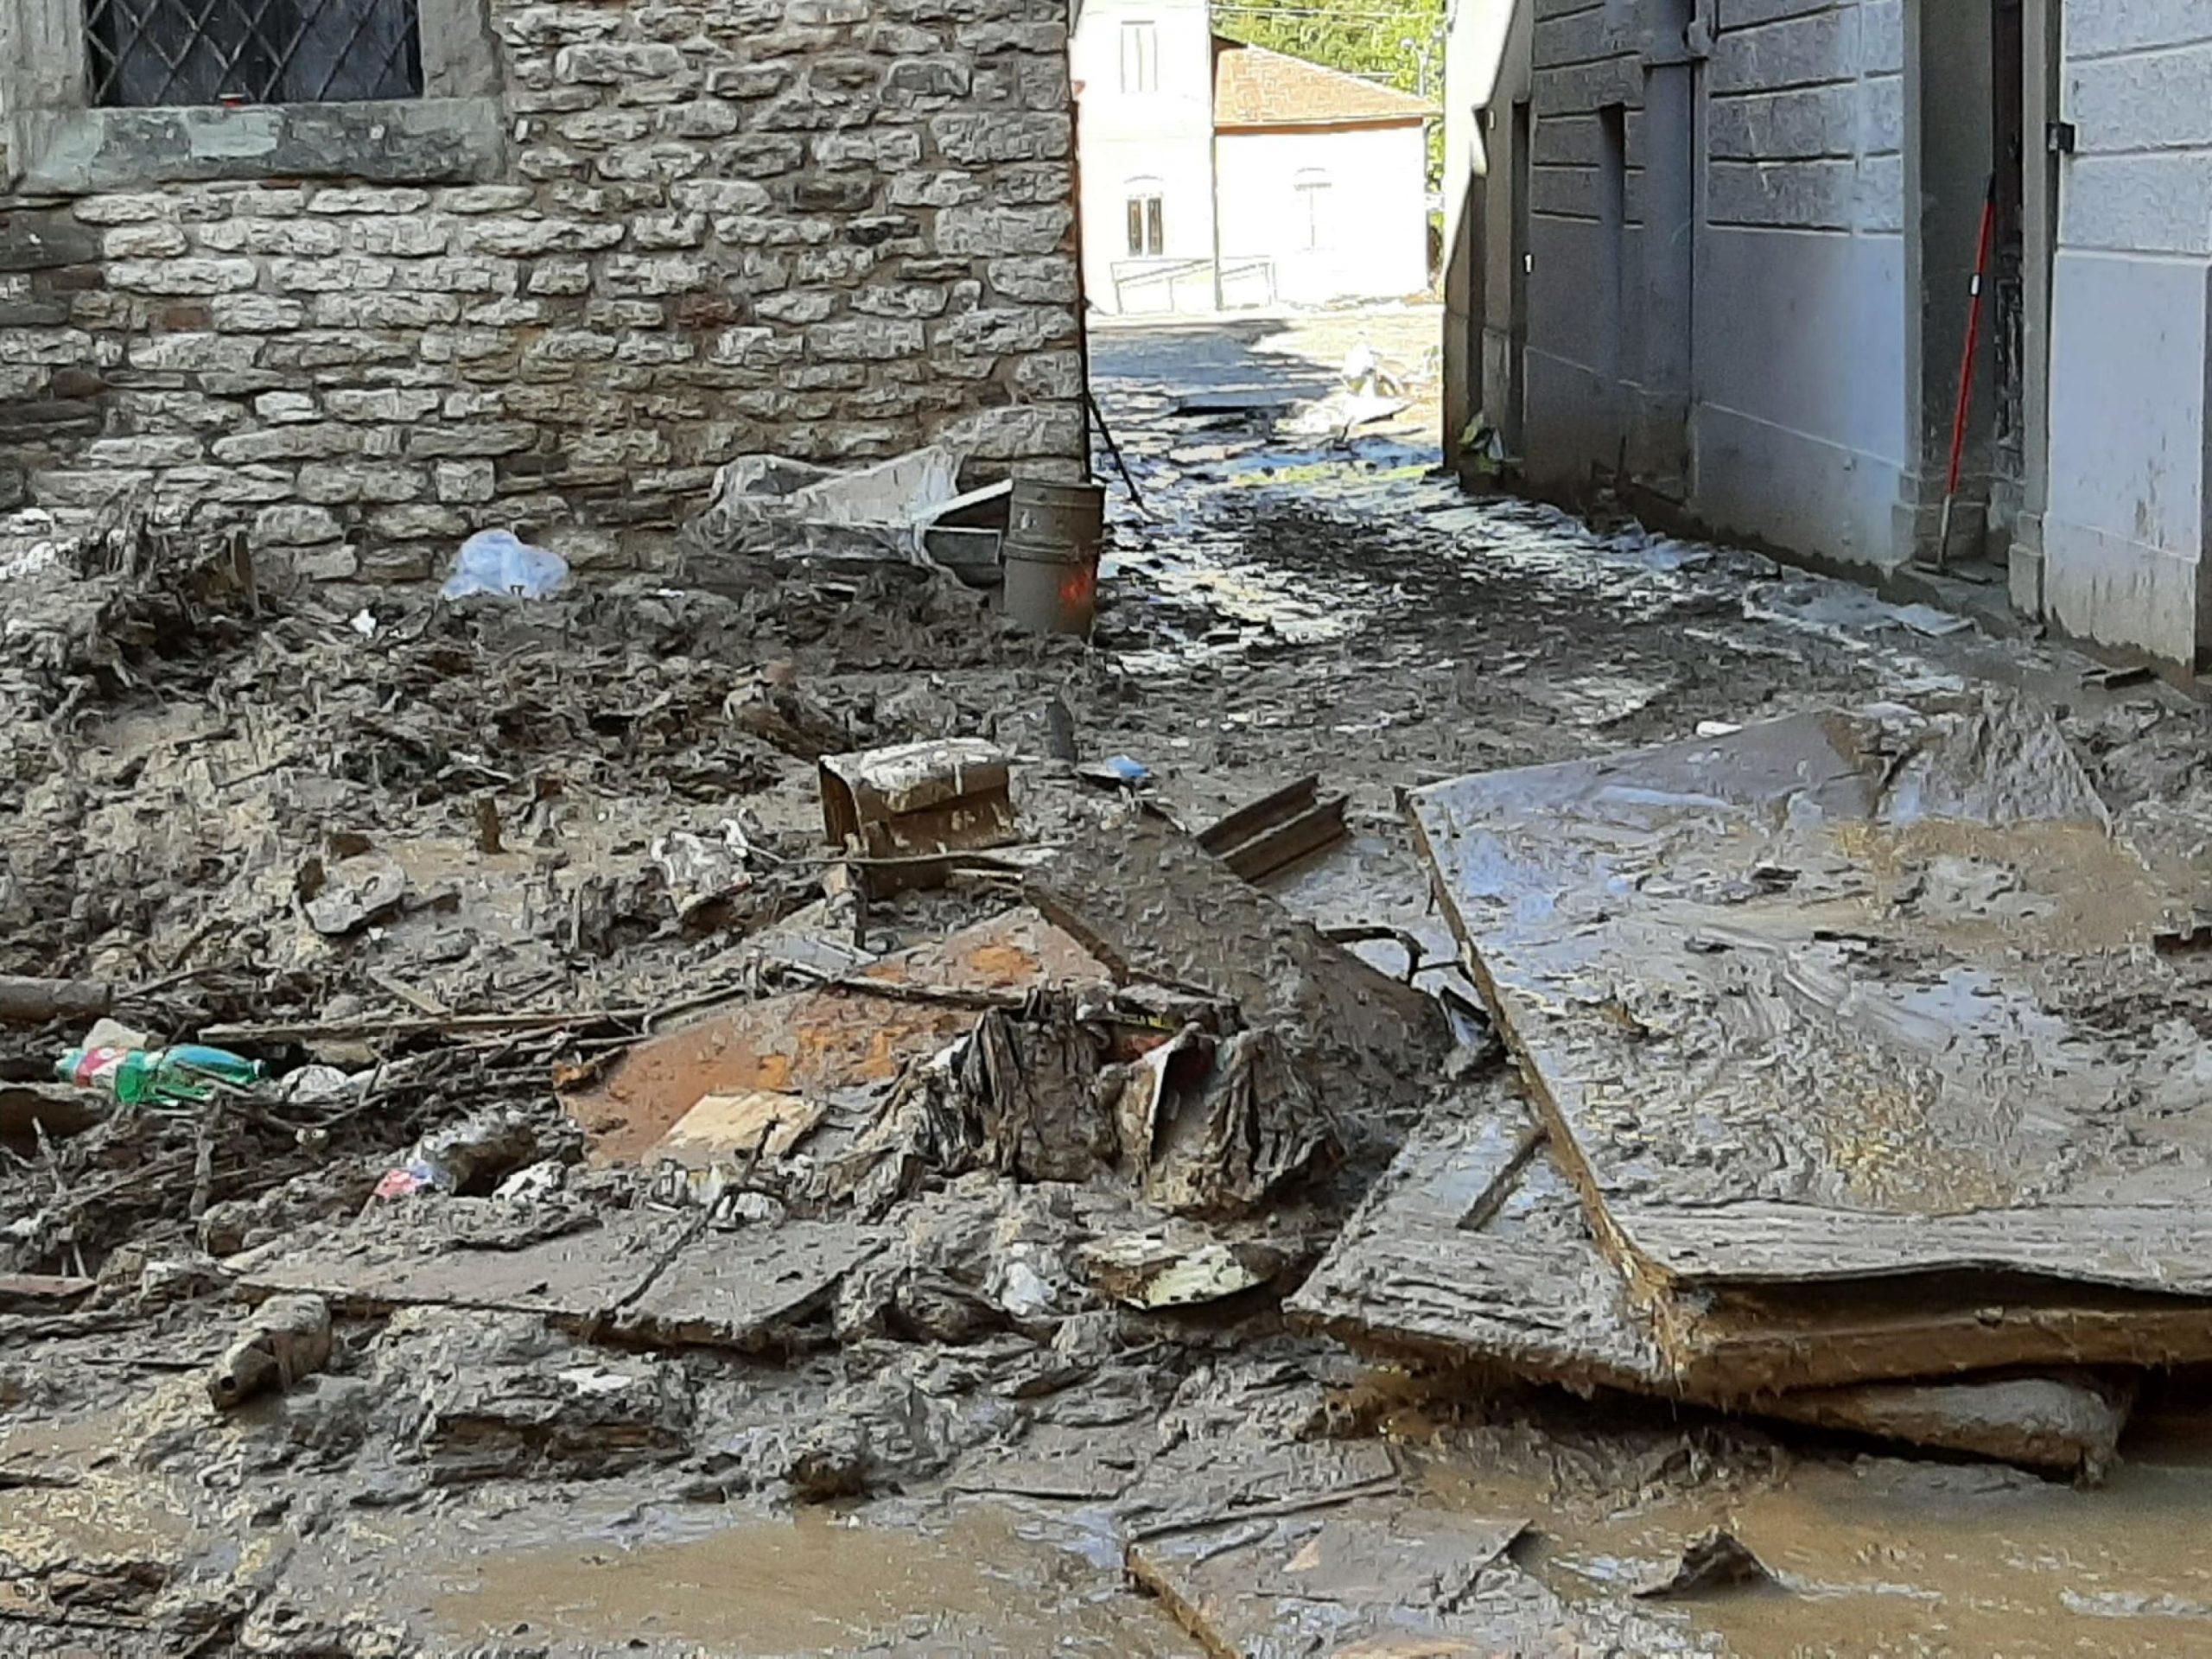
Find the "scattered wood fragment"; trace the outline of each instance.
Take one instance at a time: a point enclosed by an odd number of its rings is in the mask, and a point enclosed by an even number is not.
[[[92,1019],[108,1013],[116,1000],[114,988],[104,982],[80,979],[14,976],[0,976],[0,1024],[36,1024],[56,1019]]]
[[[264,1393],[282,1390],[327,1366],[334,1347],[330,1310],[323,1298],[311,1294],[283,1294],[265,1300],[208,1373],[207,1386],[210,1399],[219,1409],[234,1409]]]
[[[557,1011],[507,1014],[454,1014],[406,1019],[376,1017],[342,1020],[250,1022],[208,1027],[200,1034],[200,1040],[214,1046],[313,1044],[324,1041],[366,1040],[490,1033],[555,1033],[643,1024],[656,1016],[656,1009],[631,1008]]]
[[[1319,777],[1308,775],[1230,814],[1198,835],[1199,847],[1226,861],[1242,879],[1256,882],[1342,839],[1346,832],[1344,818],[1349,797],[1319,795]]]

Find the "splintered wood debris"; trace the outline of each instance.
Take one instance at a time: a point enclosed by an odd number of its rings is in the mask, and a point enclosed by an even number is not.
[[[1598,1244],[1579,1197],[1560,1172],[1543,1132],[1505,1078],[1463,1088],[1426,1119],[1313,1274],[1285,1306],[1289,1317],[1369,1352],[1463,1365],[1483,1364],[1584,1392],[1601,1388],[1655,1395],[2059,1471],[2095,1473],[2110,1462],[2129,1413],[2133,1387],[2082,1374],[1974,1376],[1951,1380],[1776,1390],[1764,1383],[1768,1370],[1675,1363],[1655,1335],[1651,1314],[1634,1303],[1626,1279]],[[2212,1320],[2174,1325],[2175,1339],[2212,1358]],[[1786,1325],[1802,1351],[1819,1346]]]
[[[1825,1381],[1866,1380],[2084,1358],[2159,1363],[2197,1345],[2212,1286],[2212,1116],[2196,1084],[2212,1058],[2189,1011],[2202,1003],[2204,963],[2151,948],[2182,904],[2123,837],[2050,721],[1993,697],[1927,713],[1890,706],[1755,725],[1735,735],[1438,785],[1413,797],[1414,824],[1457,931],[1607,1255],[1624,1269],[1672,1367],[1690,1371],[1795,1322],[1793,1349],[1818,1337]]]

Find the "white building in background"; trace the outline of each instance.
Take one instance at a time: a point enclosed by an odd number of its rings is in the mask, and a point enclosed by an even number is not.
[[[1105,314],[1181,313],[1412,296],[1429,288],[1426,122],[1436,111],[1425,100],[1319,64],[1214,36],[1205,0],[1085,0],[1071,48],[1077,94],[1084,277],[1090,304]]]

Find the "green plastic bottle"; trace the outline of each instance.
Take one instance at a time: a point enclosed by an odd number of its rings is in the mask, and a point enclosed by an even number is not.
[[[136,1050],[104,1046],[74,1049],[64,1055],[56,1065],[57,1075],[81,1089],[108,1093],[122,1103],[134,1105],[149,1103],[195,1103],[207,1099],[219,1085],[244,1088],[260,1081],[264,1072],[261,1064],[221,1049],[199,1045],[180,1045],[164,1049]]]

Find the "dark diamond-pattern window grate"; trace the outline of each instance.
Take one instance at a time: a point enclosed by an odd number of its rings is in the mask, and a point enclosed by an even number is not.
[[[143,106],[340,102],[416,98],[423,92],[417,0],[86,0],[91,91],[96,105]]]

